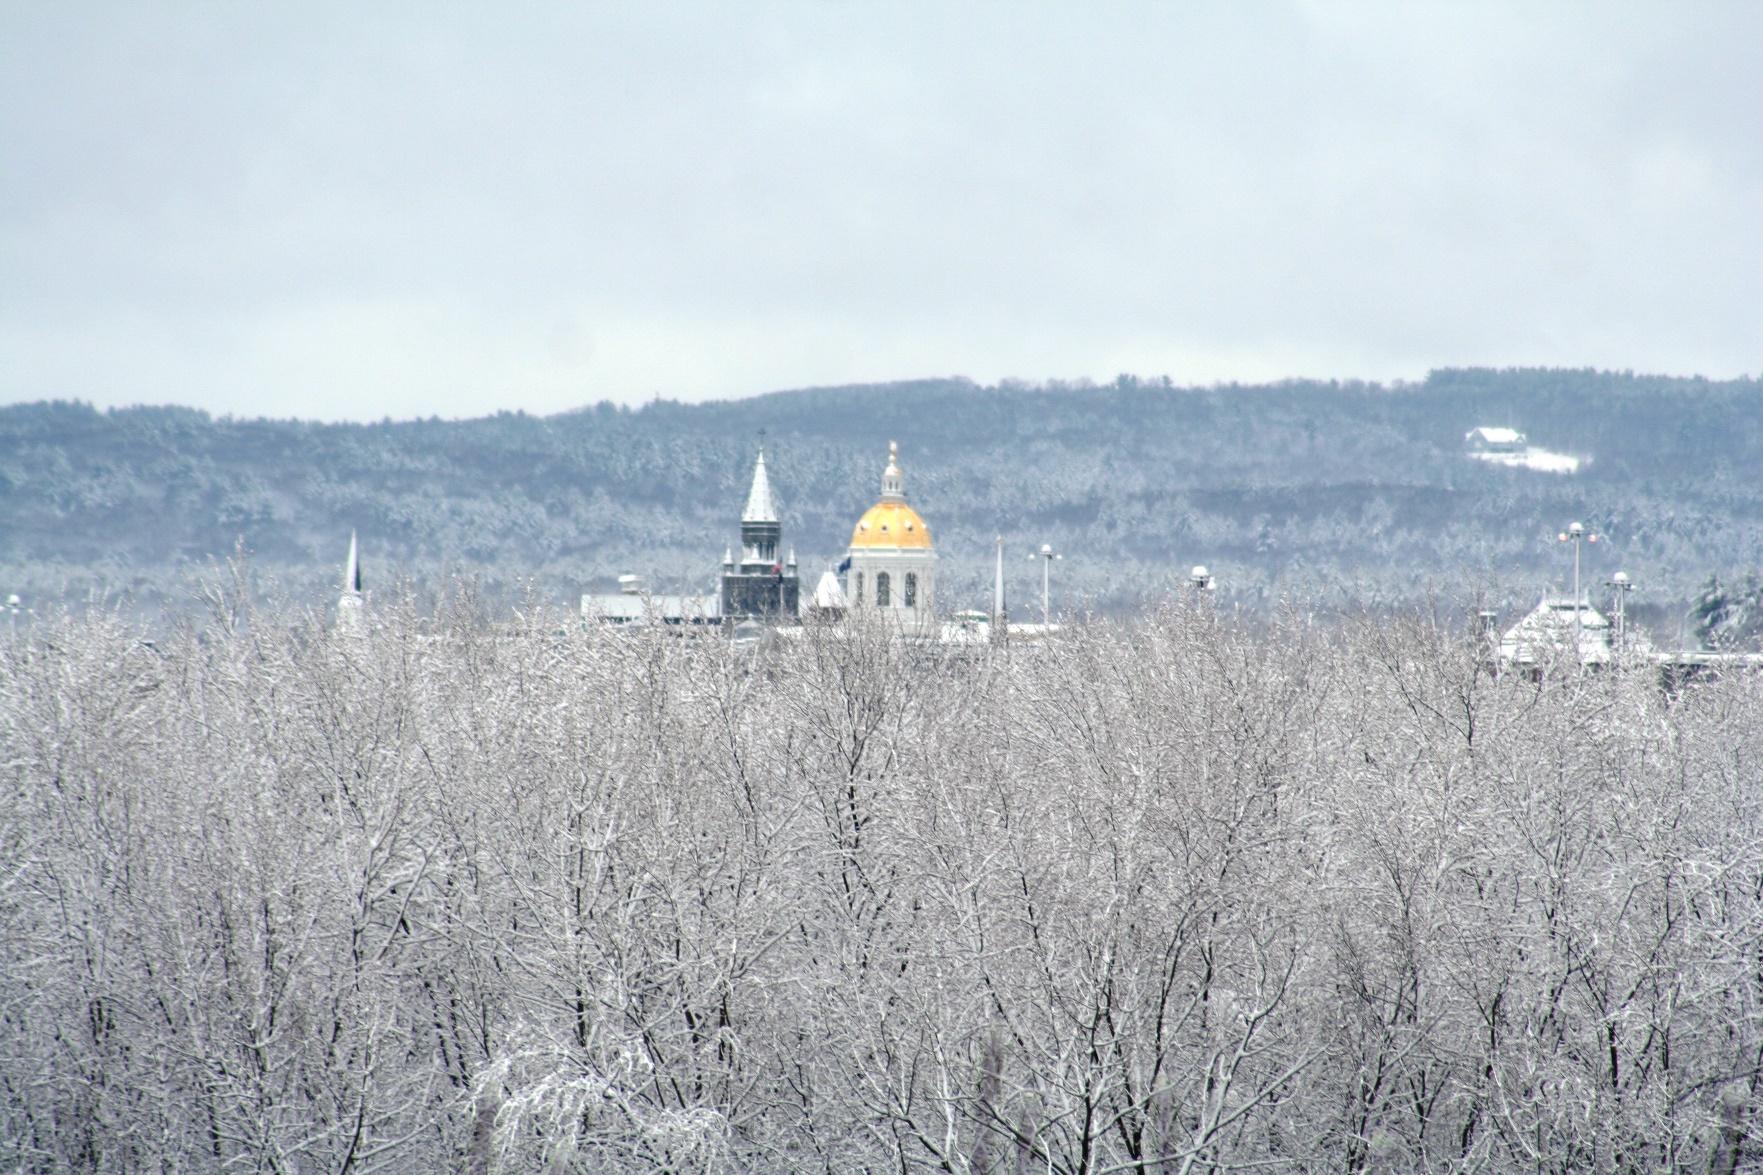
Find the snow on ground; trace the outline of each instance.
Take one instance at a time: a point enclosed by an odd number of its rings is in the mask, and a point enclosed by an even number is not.
[[[1482,452],[1470,453],[1472,457],[1493,463],[1551,473],[1575,473],[1583,462],[1581,458],[1534,447],[1515,452]]]

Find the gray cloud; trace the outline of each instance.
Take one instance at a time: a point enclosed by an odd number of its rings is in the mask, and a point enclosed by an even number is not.
[[[1763,370],[1763,9],[1753,5],[1450,6],[1313,4],[1052,6],[782,4],[501,8],[10,6],[0,20],[0,398],[192,403],[219,411],[333,417],[558,409],[596,400],[732,395],[797,385],[935,374],[1108,377],[1122,369],[1195,381],[1292,375],[1404,377],[1450,362],[1583,364],[1717,375]]]

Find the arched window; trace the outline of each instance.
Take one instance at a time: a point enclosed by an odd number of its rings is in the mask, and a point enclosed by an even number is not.
[[[855,573],[855,585],[852,603],[859,604],[863,603],[864,581],[863,572],[859,571]]]
[[[888,572],[878,572],[876,579],[876,602],[878,606],[886,607],[890,605],[890,577]]]
[[[905,574],[903,600],[904,606],[910,608],[916,607],[917,599],[917,576],[915,572],[909,572]]]

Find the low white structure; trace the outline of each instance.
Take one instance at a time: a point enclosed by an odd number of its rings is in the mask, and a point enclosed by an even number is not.
[[[833,620],[843,616],[846,610],[846,598],[844,590],[836,572],[829,569],[822,574],[804,610],[805,615],[821,619]]]
[[[618,577],[620,591],[614,594],[584,594],[580,601],[580,612],[585,621],[614,625],[653,623],[682,627],[720,626],[723,618],[718,595],[649,594],[640,576],[625,574]]]
[[[1569,596],[1546,596],[1536,607],[1505,632],[1499,643],[1496,659],[1503,668],[1535,670],[1554,664],[1606,665],[1615,659],[1610,621],[1583,599],[1577,603]]]

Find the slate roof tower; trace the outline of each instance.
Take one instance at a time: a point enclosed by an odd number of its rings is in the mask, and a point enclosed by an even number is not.
[[[792,549],[786,559],[780,559],[781,527],[762,448],[756,458],[750,490],[741,518],[741,558],[737,565],[731,551],[725,554],[720,593],[721,616],[727,621],[758,619],[779,623],[795,623],[800,600],[796,559]]]

